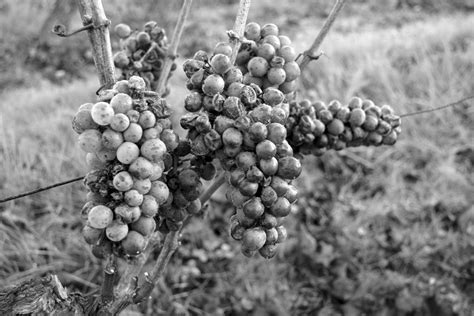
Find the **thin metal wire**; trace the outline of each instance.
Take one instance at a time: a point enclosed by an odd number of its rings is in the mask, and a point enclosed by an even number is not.
[[[437,111],[443,109],[455,106],[468,100],[473,99],[474,99],[474,96],[470,96],[460,100],[438,107],[430,109],[417,111],[400,115],[400,117],[406,117],[413,116],[426,113]]]
[[[31,195],[48,190],[61,186],[65,185],[82,180],[83,178],[84,180],[84,176],[83,176],[57,183],[44,187],[36,189],[35,190],[16,195],[5,198],[0,200],[0,203],[2,203],[10,201],[24,197]]]

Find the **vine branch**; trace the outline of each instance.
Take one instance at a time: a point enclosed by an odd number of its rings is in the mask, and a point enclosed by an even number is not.
[[[136,296],[132,299],[134,303],[138,303],[142,301],[148,297],[151,293],[155,285],[164,272],[169,261],[172,256],[178,247],[179,243],[178,239],[179,239],[180,230],[176,231],[172,231],[167,234],[165,238],[163,246],[150,274],[145,273],[145,281],[136,292]]]
[[[84,27],[92,23],[94,27],[87,29],[90,41],[92,46],[94,63],[98,73],[100,85],[103,86],[109,87],[113,85],[115,81],[115,72],[112,53],[109,29],[110,22],[107,18],[101,0],[76,0]]]
[[[346,0],[337,0],[331,11],[328,17],[325,21],[322,28],[318,34],[310,48],[303,53],[303,58],[299,64],[301,71],[308,65],[310,61],[317,58],[316,56],[323,41],[327,35],[338,15],[345,4]]]
[[[241,39],[243,38],[246,24],[249,10],[251,4],[251,0],[240,0],[239,8],[234,24],[233,29],[233,33],[237,36],[230,39],[231,47],[232,45],[232,54],[230,60],[231,64],[234,64],[241,45]]]
[[[157,87],[157,91],[160,96],[165,92],[167,79],[168,79],[175,57],[176,58],[178,46],[183,32],[185,22],[189,13],[192,4],[192,0],[184,0],[173,34],[171,42],[169,47],[168,52],[165,57],[165,62],[162,69],[158,82]]]
[[[109,312],[113,314],[120,312],[129,305],[133,303],[133,299],[138,285],[138,277],[151,254],[154,250],[160,241],[160,232],[155,232],[151,236],[147,247],[140,256],[134,259],[134,263],[128,263],[116,288],[117,295],[117,299],[113,302],[109,308]]]
[[[217,190],[218,189],[225,183],[225,174],[224,172],[219,175],[219,176],[215,178],[214,182],[211,185],[200,197],[201,205],[204,206],[204,205]]]
[[[113,291],[115,275],[116,275],[116,264],[117,266],[116,258],[114,255],[110,255],[108,259],[107,258],[107,263],[104,269],[104,280],[102,285],[101,294],[101,303],[106,304],[110,302],[114,299],[114,291]]]

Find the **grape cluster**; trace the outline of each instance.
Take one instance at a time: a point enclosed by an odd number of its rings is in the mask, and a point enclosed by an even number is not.
[[[88,220],[82,232],[86,241],[93,246],[93,252],[97,257],[102,257],[114,250],[118,255],[136,256],[145,248],[148,238],[156,228],[155,218],[161,206],[169,200],[170,191],[164,179],[164,173],[171,167],[167,163],[170,153],[178,146],[178,139],[171,128],[171,122],[168,118],[167,104],[156,93],[145,90],[146,82],[138,76],[133,76],[128,80],[123,80],[116,83],[112,89],[102,91],[97,103],[88,103],[81,105],[73,120],[73,129],[79,134],[78,141],[80,148],[87,153],[86,160],[90,171],[84,181],[89,190],[86,204],[83,209],[83,215]]]
[[[115,26],[114,31],[121,40],[120,45],[121,50],[113,56],[118,75],[118,80],[127,79],[132,76],[137,75],[143,78],[147,85],[147,89],[156,90],[159,77],[160,77],[164,63],[164,59],[168,52],[168,41],[165,30],[157,25],[156,21],[149,21],[144,26],[143,31],[134,31],[127,25],[122,23]],[[176,70],[176,64],[173,64],[171,71]],[[169,87],[167,87],[164,95],[169,94]]]
[[[248,84],[252,83],[256,84],[263,90],[269,87],[273,87],[278,89],[285,94],[288,100],[292,98],[297,85],[296,80],[300,75],[300,69],[298,64],[295,60],[297,56],[295,49],[291,45],[291,40],[286,36],[280,34],[278,26],[271,23],[260,26],[258,23],[252,22],[246,25],[244,37],[236,59],[236,63],[243,75],[243,83]]]
[[[286,139],[286,128],[279,119],[272,117],[271,107],[262,105],[249,112],[250,124],[244,133],[248,139],[246,146],[235,158],[235,166],[228,173],[229,182],[231,186],[227,193],[227,198],[236,208],[236,214],[231,217],[231,237],[242,242],[242,251],[244,255],[251,256],[258,251],[263,258],[270,258],[275,255],[278,243],[283,242],[286,238],[286,231],[282,223],[283,218],[289,215],[292,204],[297,200],[297,190],[295,186],[291,185],[291,181],[299,176],[302,170],[302,166],[299,160],[293,156],[293,151]]]
[[[329,149],[341,150],[347,147],[366,146],[394,145],[401,131],[401,118],[394,114],[394,110],[389,105],[377,106],[370,100],[353,97],[346,107],[336,100],[332,101],[327,105],[320,101],[312,103],[308,100],[297,102],[293,100],[290,104],[290,116],[287,121],[286,126],[288,133],[288,141],[295,151],[304,154],[322,155]]]
[[[208,157],[217,151],[223,152],[225,156],[234,157],[240,150],[243,144],[242,133],[235,127],[236,121],[246,114],[247,110],[257,105],[257,95],[263,92],[255,85],[245,85],[241,82],[243,77],[240,70],[231,64],[230,59],[232,49],[229,43],[219,43],[216,47],[213,55],[209,58],[206,52],[198,51],[193,58],[186,61],[183,66],[185,73],[188,78],[187,86],[191,93],[185,98],[185,109],[190,112],[184,115],[181,120],[181,126],[189,130],[188,138],[191,142],[191,152],[198,157]]]
[[[282,224],[282,219],[290,213],[291,205],[297,199],[297,190],[290,182],[301,173],[301,162],[293,156],[293,151],[286,139],[287,134],[285,126],[289,113],[288,100],[293,97],[296,80],[300,74],[300,70],[295,60],[296,55],[288,37],[279,35],[278,27],[273,24],[267,24],[261,27],[256,23],[249,23],[246,27],[244,38],[236,60],[236,65],[231,64],[232,46],[227,43],[218,43],[210,57],[206,52],[199,51],[182,66],[188,79],[187,86],[191,93],[185,98],[185,109],[190,112],[182,117],[181,122],[182,127],[189,130],[188,135],[193,155],[204,158],[217,157],[226,171],[231,188],[226,195],[236,208],[236,213],[231,220],[231,236],[242,243],[242,252],[250,257],[258,251],[265,258],[274,257],[278,244],[286,238],[286,231]]]
[[[191,93],[185,98],[185,109],[190,112],[181,118],[182,127],[189,130],[188,136],[191,141],[192,153],[198,156],[206,156],[215,153],[221,158],[221,162],[229,162],[238,154],[248,141],[243,132],[249,125],[248,111],[262,105],[264,111],[271,110],[278,122],[283,123],[288,116],[288,98],[294,89],[288,89],[288,83],[293,86],[300,73],[295,57],[294,49],[288,45],[292,42],[285,36],[278,36],[278,27],[273,24],[268,24],[261,27],[256,23],[249,23],[246,27],[246,35],[236,59],[237,66],[231,64],[232,46],[228,43],[218,42],[210,58],[206,52],[198,51],[193,58],[186,61],[183,66],[184,71],[188,79],[187,86]],[[228,164],[224,163],[224,168],[228,169]]]

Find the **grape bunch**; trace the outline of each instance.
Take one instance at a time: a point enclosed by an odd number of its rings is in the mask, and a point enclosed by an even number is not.
[[[301,72],[298,64],[295,60],[297,56],[295,49],[291,45],[291,40],[286,35],[280,35],[279,29],[276,25],[271,23],[261,26],[255,22],[246,24],[244,37],[236,59],[236,64],[243,74],[243,83],[248,84],[252,83],[256,84],[263,90],[269,87],[273,87],[278,89],[286,96],[288,100],[293,99],[297,84],[296,81]]]
[[[231,64],[230,57],[232,49],[229,43],[219,43],[216,47],[213,55],[209,58],[206,52],[199,51],[195,54],[193,59],[189,59],[184,63],[183,68],[188,79],[187,86],[191,93],[185,98],[185,109],[189,112],[181,118],[181,126],[189,131],[188,138],[191,142],[191,153],[199,157],[207,157],[212,155],[217,151],[223,152],[224,156],[235,157],[243,144],[241,132],[235,128],[236,121],[246,114],[248,109],[257,105],[257,95],[263,92],[256,86],[242,84],[242,74],[240,70]]]
[[[83,215],[88,220],[82,232],[86,241],[93,246],[93,254],[101,258],[112,252],[122,256],[135,256],[142,252],[146,246],[148,238],[156,228],[155,215],[159,221],[158,211],[169,199],[170,191],[164,179],[165,173],[169,168],[167,162],[171,152],[177,147],[177,138],[172,129],[166,102],[155,93],[147,90],[145,80],[137,76],[133,76],[128,79],[117,82],[112,89],[102,91],[96,104],[88,103],[81,105],[73,120],[73,129],[79,134],[78,141],[80,148],[86,152],[86,160],[90,171],[85,178],[85,183],[89,190],[86,204],[83,209]]]
[[[120,39],[120,45],[121,51],[117,52],[113,57],[115,66],[117,67],[118,80],[127,79],[132,76],[137,75],[143,78],[147,85],[147,89],[156,90],[158,81],[161,74],[165,58],[168,53],[168,41],[165,30],[159,26],[156,21],[149,21],[144,26],[143,30],[139,31],[134,31],[127,25],[122,23],[115,26],[114,31]],[[169,87],[167,87],[164,96],[169,95]],[[176,70],[176,64],[173,64],[171,71]]]
[[[296,202],[297,194],[296,188],[290,184],[301,172],[301,162],[293,156],[293,150],[288,142],[285,124],[290,112],[288,102],[293,96],[300,69],[295,60],[296,55],[288,37],[279,35],[278,27],[273,24],[267,24],[261,27],[256,23],[249,23],[246,27],[244,38],[236,59],[236,66],[231,63],[232,48],[230,44],[222,42],[217,44],[211,56],[200,50],[182,66],[188,79],[187,86],[191,93],[185,98],[185,109],[190,112],[183,116],[181,120],[182,127],[189,130],[188,135],[193,155],[203,158],[216,157],[226,171],[231,188],[227,193],[227,197],[237,209],[231,220],[231,236],[242,243],[242,252],[249,257],[258,251],[264,258],[270,258],[275,255],[278,244],[286,239],[286,232],[281,220],[290,213],[292,203]]]
[[[288,133],[288,141],[296,152],[320,156],[330,149],[341,150],[347,147],[390,145],[395,144],[401,131],[401,118],[395,114],[393,108],[388,105],[378,106],[368,99],[364,100],[358,97],[353,97],[346,107],[336,100],[332,101],[327,105],[320,101],[312,103],[308,100],[297,102],[293,100],[290,104],[290,116],[287,121],[286,126]]]
[[[246,117],[249,123],[243,132],[246,142],[243,148],[234,158],[235,164],[227,173],[230,187],[227,193],[227,199],[236,207],[236,214],[231,217],[231,236],[236,240],[241,241],[243,254],[250,257],[258,251],[262,257],[270,258],[275,255],[278,243],[283,242],[286,238],[286,231],[281,221],[290,214],[292,204],[297,200],[297,189],[290,182],[301,174],[302,167],[301,162],[293,156],[293,150],[286,140],[287,132],[282,117],[274,114],[273,108],[265,104],[261,104],[249,112]]]
[[[249,118],[245,116],[249,111],[260,105],[265,105],[273,111],[277,120],[282,123],[288,117],[289,109],[287,101],[294,89],[288,89],[288,83],[293,86],[300,73],[299,67],[294,60],[296,55],[293,48],[289,45],[291,41],[285,36],[278,36],[278,27],[273,24],[264,25],[261,29],[257,23],[249,23],[246,27],[246,35],[249,39],[244,39],[236,60],[237,66],[231,64],[232,46],[228,43],[222,42],[217,44],[211,57],[204,51],[198,51],[193,58],[186,61],[183,66],[184,71],[188,79],[187,86],[191,93],[185,98],[185,109],[190,112],[184,116],[181,121],[182,127],[189,130],[188,136],[191,141],[193,155],[202,156],[207,156],[215,153],[221,158],[224,168],[228,169],[227,162],[231,162],[240,151],[246,142],[244,130],[249,126]]]

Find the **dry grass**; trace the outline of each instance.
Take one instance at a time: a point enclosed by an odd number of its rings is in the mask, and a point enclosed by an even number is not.
[[[446,229],[443,225],[445,214],[436,213],[436,205],[441,205],[456,217],[473,204],[473,166],[458,160],[459,149],[472,148],[474,108],[471,101],[457,108],[404,119],[402,139],[393,147],[351,149],[344,155],[330,154],[321,160],[306,159],[307,176],[299,182],[307,196],[316,185],[325,184],[336,187],[335,206],[331,209],[336,227],[342,230],[341,238],[351,239],[348,249],[357,249],[361,267],[368,277],[379,271],[370,264],[374,227],[387,225],[382,219],[391,213],[404,223],[398,231],[406,237],[406,252],[398,254],[407,263],[404,276],[413,276],[427,268],[423,250],[432,255],[425,247],[439,248],[447,265],[456,266],[448,256],[457,257],[469,244],[469,239],[455,228]],[[345,102],[353,95],[369,97],[378,103],[390,103],[400,113],[444,104],[474,93],[473,69],[474,37],[472,30],[474,15],[436,16],[398,28],[388,27],[361,31],[341,26],[344,31],[332,33],[322,47],[327,56],[314,63],[304,78],[304,88],[299,94],[329,101],[335,97]],[[198,249],[190,254],[191,247],[184,247],[171,267],[165,283],[161,284],[156,305],[141,308],[166,314],[184,309],[198,315],[221,314],[232,311],[244,314],[273,311],[280,315],[311,310],[322,300],[318,292],[323,281],[314,269],[324,257],[321,253],[321,242],[313,238],[297,220],[290,221],[290,239],[275,260],[247,259],[238,254],[238,245],[215,232],[227,233],[219,215],[211,214],[201,223],[195,222],[185,234],[186,241]],[[76,136],[69,126],[76,107],[92,99],[98,82],[92,77],[60,87],[41,82],[38,86],[7,91],[0,96],[0,197],[81,175],[85,172],[84,156],[75,143]],[[7,283],[50,272],[58,273],[66,285],[89,293],[100,281],[100,262],[92,257],[80,235],[81,222],[78,214],[85,195],[81,184],[75,184],[0,205],[0,280]],[[307,47],[314,36],[312,20],[305,19],[294,42],[300,51]],[[174,78],[170,105],[181,106],[185,93],[182,74]],[[187,275],[193,264],[197,264],[200,275],[190,281],[178,278]],[[357,216],[348,215],[358,209]],[[327,172],[321,171],[321,163]]]

